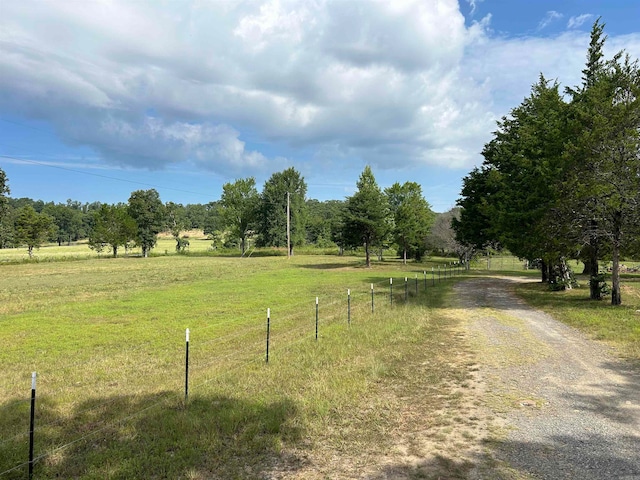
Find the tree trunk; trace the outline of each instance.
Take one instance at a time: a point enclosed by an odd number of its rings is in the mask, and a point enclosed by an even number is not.
[[[549,279],[549,274],[547,267],[547,263],[543,260],[541,258],[541,282],[544,283],[548,283]]]
[[[405,247],[403,250],[403,264],[406,265],[407,261],[407,252]]]
[[[623,302],[621,300],[620,279],[619,260],[621,240],[621,229],[622,215],[619,211],[614,214],[613,236],[612,247],[612,278],[611,305],[619,305]]]
[[[243,235],[241,238],[241,255],[244,256],[245,252],[245,238]]]
[[[366,267],[369,268],[370,268],[371,264],[370,263],[370,258],[369,243],[367,242],[365,242],[365,246],[366,262]]]
[[[618,246],[614,244],[612,251],[612,280],[611,305],[620,305],[621,303],[620,281],[619,262],[619,250]]]
[[[589,269],[588,273],[590,277],[590,298],[596,300],[601,300],[602,296],[601,291],[601,286],[598,278],[599,272],[599,265],[598,258],[599,254],[598,241],[596,233],[597,227],[597,222],[593,219],[591,222],[591,231],[589,243],[589,258],[585,266],[585,272],[589,266]]]
[[[117,256],[117,251],[118,249],[117,245],[112,245],[113,254],[113,258],[116,258]]]

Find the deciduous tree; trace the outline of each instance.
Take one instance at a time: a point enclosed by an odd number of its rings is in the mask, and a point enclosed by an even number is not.
[[[424,199],[420,185],[414,182],[406,182],[401,185],[397,182],[385,190],[393,221],[392,233],[395,241],[400,247],[404,264],[409,255],[419,261],[426,248],[426,239],[434,220],[434,214],[431,210],[428,202]]]
[[[252,233],[255,228],[260,198],[256,188],[256,183],[254,177],[250,177],[245,179],[238,179],[234,182],[224,184],[220,202],[221,212],[221,216],[225,227],[229,228],[233,238],[240,240],[241,250],[243,257],[245,253],[247,237]]]
[[[94,227],[89,237],[89,247],[100,252],[106,247],[110,248],[114,258],[117,257],[118,248],[121,246],[126,246],[128,242],[132,241],[136,238],[137,230],[137,226],[135,220],[129,215],[127,206],[123,204],[113,205],[102,204],[100,209],[94,212]]]
[[[157,241],[157,234],[162,231],[165,216],[164,206],[160,199],[158,192],[155,189],[134,191],[129,198],[128,207],[128,214],[135,220],[137,227],[136,240],[136,244],[142,248],[143,257],[148,257],[149,252],[155,245]]]

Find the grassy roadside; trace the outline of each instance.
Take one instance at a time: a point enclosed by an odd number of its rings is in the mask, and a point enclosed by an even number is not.
[[[600,302],[589,300],[587,287],[563,292],[550,292],[544,284],[523,284],[516,287],[517,292],[527,303],[552,315],[559,320],[582,330],[594,338],[611,344],[624,357],[640,362],[640,276],[627,275],[623,277],[622,295],[623,305],[613,308],[606,299]]]
[[[404,441],[409,453],[394,451],[398,437],[412,431],[407,422],[415,421],[413,428],[437,428],[445,439],[453,428],[459,385],[467,381],[464,359],[454,360],[462,348],[451,337],[457,322],[439,311],[448,286],[444,283],[415,294],[412,281],[408,305],[404,305],[403,277],[419,275],[423,266],[381,264],[368,271],[357,258],[315,257],[238,259],[171,256],[148,259],[109,259],[4,266],[0,285],[0,357],[0,473],[25,461],[27,450],[29,372],[38,371],[36,456],[43,455],[35,466],[38,478],[260,478],[277,473],[300,478],[350,478],[354,468],[399,468],[395,461],[420,449],[409,440]],[[469,465],[445,460],[445,453],[427,469],[459,479]],[[184,328],[190,327],[190,400],[184,405]],[[264,312],[268,306],[272,313],[271,360],[264,364]],[[320,297],[320,339],[314,339],[315,296]],[[388,306],[388,277],[396,277],[395,307]],[[352,292],[352,324],[347,326],[346,289]],[[24,478],[26,466],[7,473],[3,478]],[[376,312],[371,315],[370,284],[375,283]]]

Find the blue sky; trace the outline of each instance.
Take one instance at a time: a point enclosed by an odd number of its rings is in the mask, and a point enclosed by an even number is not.
[[[254,175],[260,188],[271,174],[293,165],[306,178],[309,199],[342,199],[353,193],[359,174],[368,163],[382,188],[404,181],[418,181],[435,212],[454,207],[464,175],[483,161],[479,154],[499,119],[524,98],[540,72],[568,87],[579,83],[593,22],[600,16],[606,24],[608,57],[623,48],[635,58],[640,57],[640,3],[636,0],[595,1],[461,0],[368,2],[360,1],[157,1],[151,0],[77,1],[3,0],[0,4],[0,166],[7,174],[12,197],[29,197],[46,201],[125,202],[133,190],[156,188],[164,202],[203,203],[219,199],[223,183]]]

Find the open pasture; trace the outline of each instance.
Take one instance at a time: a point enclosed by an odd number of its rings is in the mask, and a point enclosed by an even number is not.
[[[27,467],[31,371],[37,371],[35,466],[38,478],[259,478],[274,469],[298,469],[306,454],[341,451],[354,456],[384,450],[390,441],[388,433],[402,422],[397,396],[438,407],[456,399],[451,386],[465,377],[450,361],[452,318],[435,314],[447,289],[445,281],[434,286],[429,275],[425,292],[421,265],[379,264],[373,269],[362,268],[362,259],[315,256],[252,258],[248,259],[170,255],[151,258],[106,258],[64,262],[22,263],[0,267],[0,448],[0,478],[24,478]],[[185,329],[190,328],[189,397],[185,402]],[[265,363],[266,308],[271,310],[269,364]],[[319,297],[319,339],[315,341],[315,296]],[[395,307],[390,306],[389,276],[394,278]],[[375,313],[371,313],[370,283],[374,283]],[[351,291],[351,321],[348,325],[347,288]],[[408,301],[405,305],[404,277],[409,277]],[[416,379],[413,374],[430,366]]]

